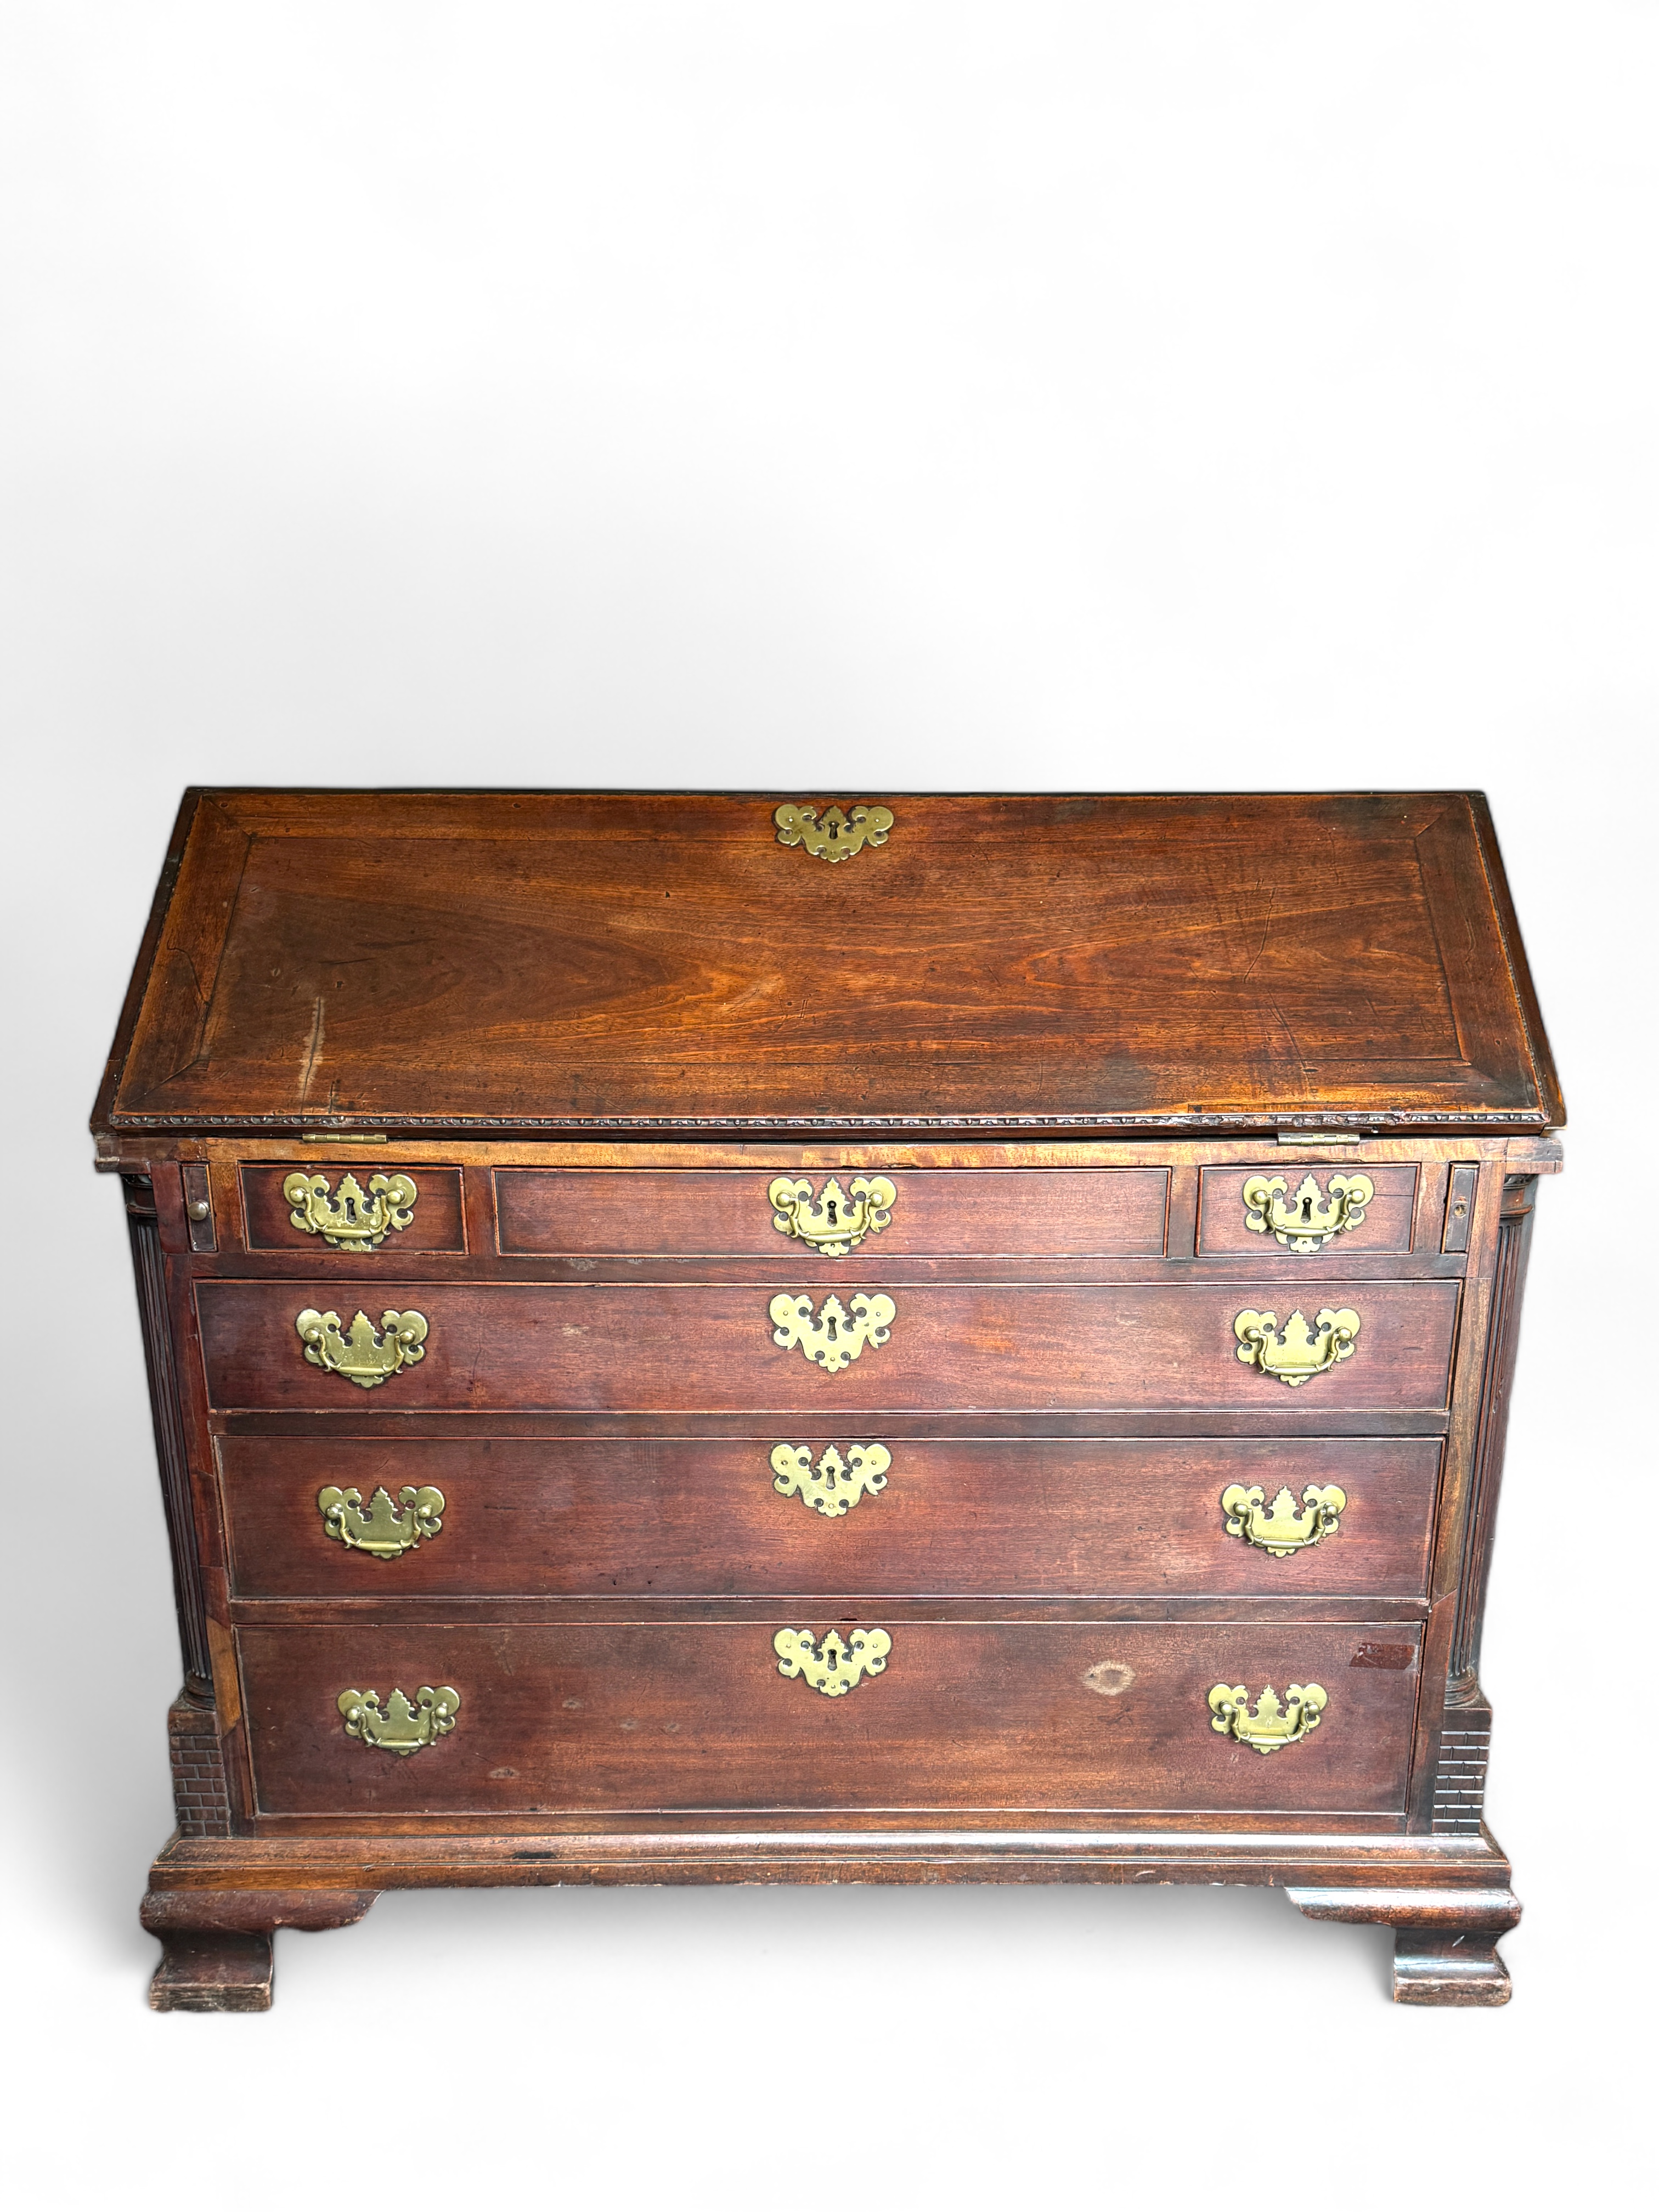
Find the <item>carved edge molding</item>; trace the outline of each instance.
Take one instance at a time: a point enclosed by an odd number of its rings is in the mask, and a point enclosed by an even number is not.
[[[1391,1132],[1485,1129],[1493,1136],[1513,1133],[1535,1138],[1557,1126],[1543,1110],[1470,1108],[1459,1113],[1393,1109],[1361,1115],[1329,1115],[1315,1127],[1270,1115],[1217,1113],[1186,1115],[1123,1113],[838,1115],[592,1115],[447,1116],[405,1114],[380,1117],[373,1133],[422,1129],[485,1140],[492,1132],[524,1130],[576,1131],[608,1128],[659,1130],[766,1130],[787,1133],[823,1129],[900,1133],[931,1130],[990,1133],[1006,1129],[1108,1129],[1248,1137],[1280,1129],[1314,1146],[1328,1133],[1348,1129],[1362,1136]],[[145,1115],[111,1111],[109,1129],[175,1131],[272,1129],[281,1133],[307,1131],[324,1137],[350,1136],[362,1125],[292,1114],[234,1114]]]

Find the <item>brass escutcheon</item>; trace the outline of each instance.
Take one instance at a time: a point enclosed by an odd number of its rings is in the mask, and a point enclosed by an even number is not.
[[[336,1700],[348,1736],[405,1758],[453,1730],[461,1697],[452,1686],[419,1688],[413,1705],[400,1689],[394,1686],[382,1711],[378,1692],[347,1689]]]
[[[884,805],[854,805],[849,817],[837,805],[826,809],[820,820],[817,807],[790,803],[777,807],[774,815],[778,843],[788,847],[804,845],[809,854],[836,864],[858,853],[866,843],[874,848],[884,845],[896,819],[891,811]]]
[[[1321,1308],[1311,1329],[1300,1309],[1291,1312],[1280,1335],[1276,1314],[1245,1310],[1235,1316],[1234,1331],[1239,1340],[1238,1360],[1296,1388],[1351,1356],[1362,1323],[1354,1310]]]
[[[773,1648],[779,1656],[778,1674],[790,1679],[800,1676],[822,1694],[833,1698],[843,1696],[866,1674],[873,1676],[884,1671],[892,1638],[884,1629],[855,1629],[848,1644],[831,1629],[817,1644],[809,1630],[780,1630],[773,1638]]]
[[[367,1389],[376,1387],[404,1366],[418,1363],[422,1358],[428,1325],[425,1316],[415,1310],[383,1312],[378,1334],[365,1313],[359,1309],[349,1330],[343,1330],[338,1313],[306,1309],[296,1316],[295,1327],[304,1345],[307,1361]]]
[[[782,1443],[774,1446],[769,1457],[775,1477],[774,1488],[781,1497],[799,1496],[803,1503],[826,1517],[842,1517],[864,1495],[877,1496],[885,1486],[892,1456],[882,1444],[849,1445],[845,1462],[833,1444],[826,1449],[813,1469],[809,1447]]]
[[[890,1224],[891,1210],[898,1197],[892,1182],[884,1176],[854,1178],[849,1196],[834,1177],[827,1181],[815,1200],[811,1181],[786,1177],[773,1180],[767,1194],[774,1212],[774,1226],[781,1234],[801,1239],[822,1256],[843,1257],[867,1235],[878,1234]]]
[[[1302,1686],[1291,1683],[1283,1706],[1271,1686],[1263,1686],[1252,1715],[1245,1686],[1217,1685],[1207,1693],[1212,1729],[1266,1754],[1303,1739],[1319,1725],[1321,1714],[1328,1704],[1328,1692],[1318,1684]]]
[[[400,1514],[385,1487],[377,1487],[365,1512],[359,1490],[326,1486],[319,1492],[317,1501],[327,1535],[345,1546],[384,1559],[394,1558],[441,1533],[445,1498],[436,1488],[404,1486],[399,1492]]]
[[[1245,1180],[1242,1191],[1247,1228],[1260,1234],[1273,1232],[1279,1244],[1301,1255],[1319,1251],[1337,1235],[1364,1222],[1365,1208],[1376,1194],[1371,1178],[1363,1174],[1331,1176],[1328,1197],[1322,1194],[1315,1176],[1307,1174],[1287,1204],[1282,1194],[1288,1188],[1285,1176],[1254,1175]]]
[[[784,1348],[799,1346],[806,1358],[834,1375],[858,1358],[866,1345],[877,1348],[887,1343],[896,1310],[893,1300],[883,1293],[854,1295],[851,1316],[833,1294],[825,1299],[815,1319],[809,1295],[781,1293],[771,1300],[769,1311],[774,1328],[774,1342]]]
[[[388,1234],[409,1228],[418,1193],[415,1182],[406,1175],[377,1173],[371,1177],[367,1197],[352,1173],[344,1174],[332,1199],[326,1177],[297,1171],[286,1177],[282,1188],[284,1200],[294,1208],[289,1219],[294,1227],[320,1236],[331,1247],[362,1254],[378,1248]]]
[[[1302,1493],[1303,1511],[1297,1512],[1296,1498],[1288,1487],[1280,1487],[1269,1510],[1263,1511],[1264,1491],[1261,1486],[1246,1488],[1235,1483],[1224,1490],[1219,1503],[1224,1516],[1226,1533],[1280,1559],[1311,1547],[1340,1530],[1340,1516],[1348,1504],[1346,1494],[1337,1486],[1308,1486]]]

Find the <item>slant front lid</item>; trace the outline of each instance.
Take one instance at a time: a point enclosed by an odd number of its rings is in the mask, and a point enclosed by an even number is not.
[[[313,1127],[564,1131],[874,1128],[1232,1131],[1296,1121],[1528,1130],[1564,1118],[1483,799],[1462,793],[1131,797],[852,795],[842,829],[817,795],[204,792],[188,794],[96,1118],[112,1130]]]

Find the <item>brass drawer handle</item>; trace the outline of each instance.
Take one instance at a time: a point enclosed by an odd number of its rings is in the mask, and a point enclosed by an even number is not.
[[[332,1199],[326,1177],[295,1171],[284,1180],[282,1195],[291,1206],[290,1223],[295,1227],[321,1237],[328,1245],[361,1254],[377,1249],[389,1234],[409,1228],[418,1194],[416,1186],[407,1175],[377,1173],[371,1177],[367,1197],[352,1173],[344,1174]]]
[[[1247,1177],[1241,1190],[1248,1228],[1260,1234],[1273,1232],[1279,1244],[1301,1255],[1319,1251],[1336,1236],[1364,1222],[1365,1207],[1376,1195],[1372,1179],[1363,1174],[1331,1176],[1328,1183],[1328,1197],[1322,1194],[1315,1176],[1307,1174],[1287,1204],[1280,1195],[1289,1188],[1285,1176]]]
[[[1280,1559],[1317,1544],[1324,1537],[1340,1532],[1340,1516],[1348,1502],[1346,1492],[1337,1486],[1308,1486],[1302,1493],[1303,1511],[1297,1512],[1296,1499],[1289,1487],[1280,1487],[1269,1510],[1263,1511],[1265,1492],[1262,1486],[1231,1485],[1223,1492],[1219,1503],[1224,1515],[1226,1533]]]
[[[402,1757],[410,1756],[452,1730],[461,1700],[459,1692],[448,1686],[434,1689],[428,1686],[419,1689],[413,1705],[399,1688],[394,1687],[382,1711],[378,1692],[347,1689],[336,1700],[348,1735]]]
[[[849,817],[837,805],[825,810],[820,821],[817,807],[791,803],[778,806],[774,815],[779,844],[787,847],[804,845],[809,854],[835,864],[857,854],[866,844],[878,848],[884,843],[896,819],[891,811],[884,805],[854,805]]]
[[[362,1510],[360,1491],[328,1486],[318,1492],[317,1505],[323,1516],[325,1534],[349,1548],[361,1550],[382,1559],[394,1558],[441,1533],[444,1494],[435,1488],[405,1486],[399,1492],[399,1502],[405,1510],[400,1514],[385,1487],[376,1487],[367,1512]]]
[[[828,1632],[819,1645],[809,1630],[780,1630],[773,1638],[773,1648],[779,1656],[778,1674],[791,1680],[799,1676],[823,1695],[833,1698],[843,1697],[866,1674],[872,1676],[884,1673],[891,1647],[891,1637],[883,1629],[854,1630],[848,1645],[833,1630]]]
[[[822,1256],[843,1257],[867,1235],[878,1234],[890,1224],[890,1210],[898,1198],[894,1184],[884,1176],[854,1178],[850,1198],[834,1177],[826,1182],[816,1200],[809,1180],[782,1177],[772,1181],[767,1195],[774,1211],[774,1227],[780,1234],[801,1239]]]
[[[1362,1324],[1354,1310],[1321,1308],[1311,1329],[1300,1309],[1291,1312],[1280,1335],[1276,1314],[1245,1310],[1236,1316],[1233,1331],[1239,1340],[1238,1360],[1296,1389],[1351,1356]]]
[[[1207,1693],[1212,1729],[1266,1754],[1303,1739],[1318,1726],[1328,1698],[1325,1690],[1317,1684],[1301,1686],[1291,1683],[1283,1708],[1272,1686],[1263,1686],[1252,1715],[1245,1686],[1217,1685]]]
[[[771,1300],[769,1309],[775,1344],[787,1349],[799,1345],[805,1358],[834,1375],[860,1357],[866,1344],[877,1349],[889,1341],[890,1324],[896,1318],[894,1301],[884,1293],[854,1295],[851,1316],[834,1295],[826,1298],[815,1319],[810,1295],[781,1293]]]
[[[782,1497],[799,1496],[804,1504],[826,1517],[842,1517],[866,1495],[875,1497],[886,1486],[887,1471],[891,1464],[891,1455],[882,1444],[849,1445],[845,1462],[833,1444],[826,1449],[813,1469],[809,1448],[783,1443],[774,1446],[770,1455],[775,1491]]]
[[[295,1327],[304,1345],[307,1361],[367,1389],[376,1387],[403,1367],[418,1363],[425,1356],[424,1343],[429,1328],[426,1317],[414,1310],[383,1311],[378,1334],[365,1313],[359,1309],[349,1330],[343,1331],[338,1313],[306,1309],[296,1316]]]

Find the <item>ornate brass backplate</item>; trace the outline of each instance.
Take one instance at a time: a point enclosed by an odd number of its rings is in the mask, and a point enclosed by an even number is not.
[[[773,1487],[781,1497],[799,1496],[803,1503],[826,1517],[842,1517],[865,1495],[876,1496],[884,1488],[892,1456],[882,1444],[850,1445],[844,1462],[833,1444],[825,1450],[814,1470],[809,1448],[784,1443],[774,1446],[769,1459],[775,1478]]]
[[[297,1171],[285,1178],[282,1194],[293,1209],[289,1219],[294,1227],[319,1235],[330,1246],[362,1254],[379,1247],[388,1234],[409,1228],[418,1194],[416,1184],[406,1174],[374,1174],[366,1196],[352,1173],[344,1174],[332,1199],[325,1176]]]
[[[1276,1315],[1247,1309],[1237,1315],[1234,1324],[1239,1360],[1295,1388],[1350,1357],[1362,1323],[1354,1310],[1321,1308],[1311,1329],[1300,1309],[1291,1312],[1280,1335]]]
[[[1336,1236],[1364,1222],[1364,1210],[1376,1194],[1371,1179],[1364,1174],[1331,1176],[1328,1197],[1322,1194],[1314,1175],[1306,1175],[1288,1202],[1282,1194],[1288,1188],[1285,1176],[1254,1175],[1246,1179],[1241,1190],[1248,1228],[1258,1233],[1272,1232],[1280,1245],[1302,1255],[1319,1251]]]
[[[378,1692],[349,1689],[340,1693],[336,1705],[343,1719],[346,1735],[405,1758],[453,1730],[461,1697],[453,1687],[421,1687],[412,1705],[399,1687],[392,1689],[383,1711]]]
[[[1212,1729],[1266,1754],[1303,1739],[1317,1727],[1328,1698],[1326,1691],[1318,1684],[1290,1685],[1283,1707],[1272,1686],[1263,1686],[1252,1715],[1245,1686],[1217,1685],[1207,1693]]]
[[[893,811],[883,805],[854,805],[849,816],[836,805],[825,810],[820,821],[817,807],[787,803],[776,808],[774,817],[779,843],[787,846],[804,845],[808,853],[835,864],[858,853],[866,843],[874,848],[883,845],[895,823]]]
[[[385,1487],[376,1487],[367,1511],[362,1509],[360,1491],[328,1486],[319,1491],[317,1500],[327,1534],[347,1547],[384,1559],[394,1558],[441,1533],[445,1498],[437,1488],[404,1486],[399,1492],[400,1514]]]
[[[415,1310],[383,1312],[378,1334],[365,1313],[359,1309],[349,1330],[343,1330],[338,1313],[306,1309],[296,1316],[295,1327],[304,1345],[306,1360],[367,1389],[376,1387],[404,1366],[416,1364],[422,1358],[428,1325],[425,1316]]]
[[[774,1650],[779,1656],[778,1673],[787,1678],[803,1677],[819,1692],[832,1698],[844,1696],[865,1674],[876,1675],[884,1671],[891,1644],[890,1636],[882,1629],[854,1630],[848,1644],[831,1629],[817,1644],[809,1630],[780,1630],[774,1638]]]
[[[771,1300],[769,1308],[775,1344],[785,1348],[799,1346],[806,1358],[834,1375],[859,1358],[866,1346],[878,1347],[888,1342],[890,1324],[896,1317],[895,1302],[884,1294],[854,1294],[851,1316],[833,1294],[825,1299],[815,1319],[810,1296],[781,1293]]]
[[[890,1224],[890,1211],[897,1197],[894,1184],[884,1176],[854,1178],[849,1196],[834,1177],[826,1182],[816,1201],[810,1181],[780,1176],[770,1183],[768,1198],[774,1209],[774,1226],[781,1235],[800,1238],[823,1256],[843,1257],[867,1235],[878,1234]]]
[[[1340,1529],[1340,1516],[1348,1503],[1346,1492],[1337,1486],[1308,1486],[1302,1493],[1303,1511],[1297,1510],[1297,1501],[1289,1487],[1280,1487],[1269,1510],[1263,1510],[1265,1492],[1261,1486],[1246,1488],[1235,1483],[1224,1490],[1220,1500],[1227,1533],[1279,1559],[1311,1547]]]

